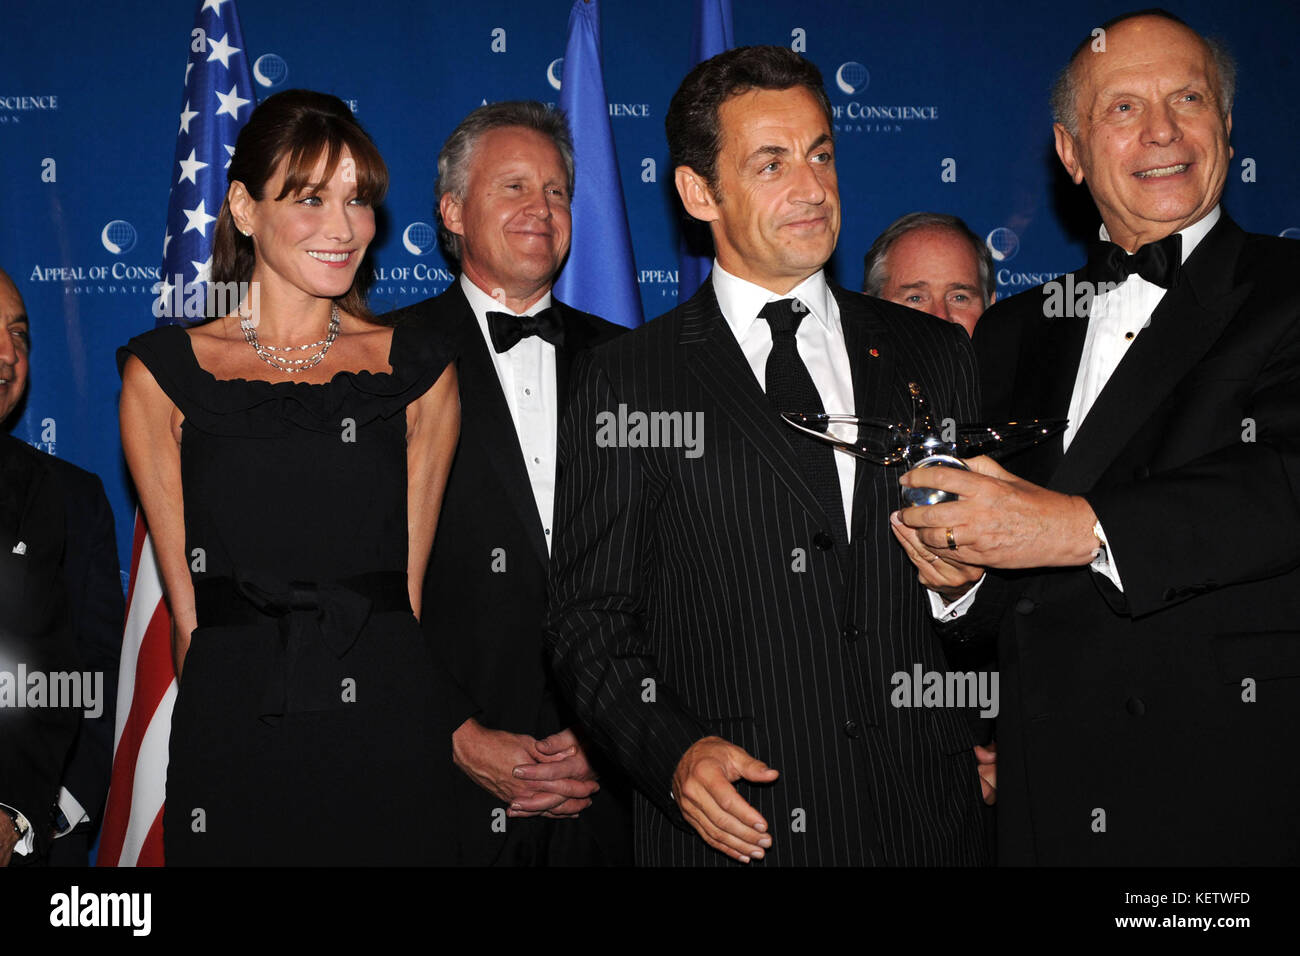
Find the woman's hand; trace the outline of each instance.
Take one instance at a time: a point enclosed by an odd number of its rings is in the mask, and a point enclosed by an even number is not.
[[[184,662],[188,652],[192,635],[197,626],[196,622],[192,620],[173,617],[172,621],[171,642],[172,653],[177,679],[181,678]]]

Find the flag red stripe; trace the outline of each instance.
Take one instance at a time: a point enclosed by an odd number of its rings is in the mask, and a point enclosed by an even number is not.
[[[141,742],[161,701],[174,677],[170,648],[171,620],[165,602],[160,601],[149,621],[137,656],[134,691],[131,707],[114,755],[110,792],[106,809],[98,863],[103,866],[118,866],[131,814],[134,780]],[[133,584],[137,576],[134,572],[131,577]]]

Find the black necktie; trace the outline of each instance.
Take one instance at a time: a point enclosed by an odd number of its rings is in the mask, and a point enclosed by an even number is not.
[[[807,367],[797,351],[796,331],[807,310],[797,299],[784,299],[766,304],[758,315],[769,323],[772,335],[772,348],[765,366],[766,394],[778,412],[820,413],[826,411]],[[794,446],[803,474],[831,523],[832,537],[843,546],[848,540],[843,500],[832,446],[787,428],[785,433]]]
[[[562,347],[564,338],[563,323],[554,308],[548,307],[532,315],[518,316],[512,313],[492,311],[486,313],[489,332],[495,351],[499,353],[505,353],[524,338],[535,335],[558,348]]]
[[[1144,245],[1131,255],[1114,242],[1098,240],[1089,245],[1088,273],[1090,281],[1121,283],[1131,275],[1136,274],[1148,281],[1167,289],[1174,285],[1181,263],[1181,237],[1176,233],[1158,241]]]

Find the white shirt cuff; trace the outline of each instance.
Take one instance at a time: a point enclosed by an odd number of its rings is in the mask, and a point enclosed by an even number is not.
[[[33,852],[34,846],[34,828],[30,825],[30,821],[17,809],[4,804],[0,804],[0,810],[11,811],[17,815],[20,829],[25,826],[25,833],[15,846],[13,852],[25,856]],[[10,822],[7,817],[0,818],[0,825],[9,825]]]
[[[1100,547],[1096,556],[1090,564],[1091,569],[1109,579],[1122,594],[1124,590],[1119,574],[1116,562],[1113,555],[1109,549],[1108,541],[1099,520],[1094,527],[1094,531],[1100,542]]]
[[[932,615],[937,620],[945,622],[955,620],[964,615],[969,609],[977,592],[986,578],[984,574],[965,594],[950,604],[943,601],[942,597],[932,590],[927,589]]]
[[[60,810],[63,814],[68,823],[68,828],[55,833],[56,838],[64,836],[81,823],[89,822],[90,818],[84,808],[74,796],[65,787],[61,787],[57,803]]]

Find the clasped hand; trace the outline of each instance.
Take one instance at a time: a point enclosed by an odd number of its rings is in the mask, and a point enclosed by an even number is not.
[[[590,805],[592,796],[600,787],[581,743],[570,728],[539,740],[529,735],[485,728],[471,717],[453,735],[453,756],[456,763],[475,783],[508,804],[507,815],[511,817],[545,816],[555,818],[571,818]]]

